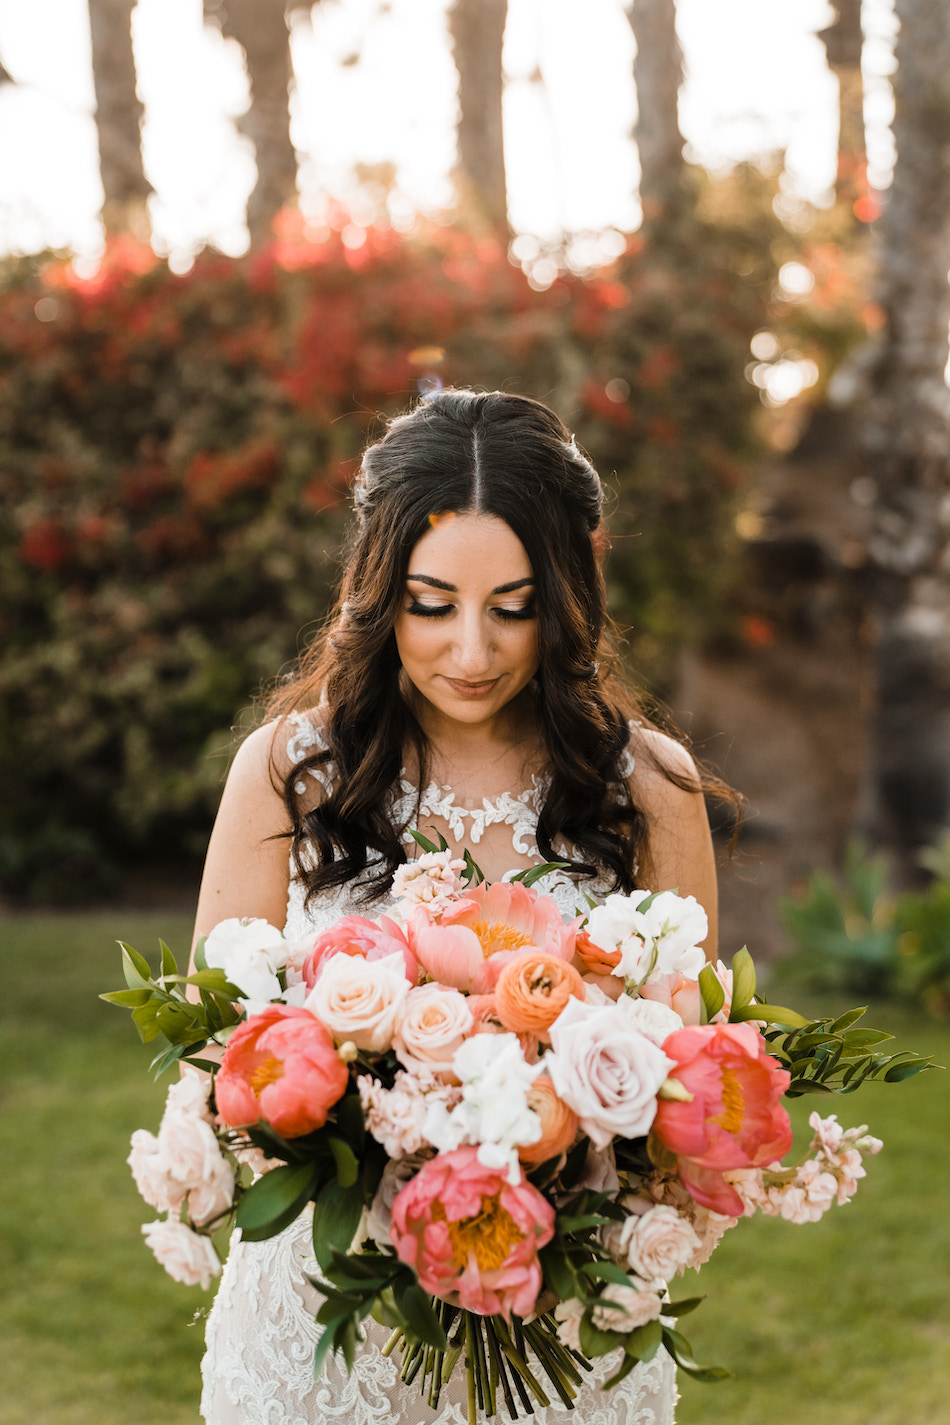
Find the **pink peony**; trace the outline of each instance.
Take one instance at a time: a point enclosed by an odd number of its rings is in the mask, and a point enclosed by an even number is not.
[[[555,1212],[545,1198],[526,1181],[513,1186],[502,1172],[481,1165],[476,1147],[466,1146],[433,1158],[398,1194],[393,1202],[390,1236],[397,1255],[415,1269],[424,1290],[478,1314],[529,1315],[541,1290],[542,1274],[536,1252],[553,1237]]]
[[[556,902],[519,883],[497,882],[468,891],[465,899],[443,911],[438,925],[423,907],[416,911],[409,929],[410,944],[421,964],[432,978],[466,992],[491,993],[504,965],[526,950],[540,951],[564,961],[571,961],[579,921],[563,924]]]
[[[348,1068],[336,1052],[329,1031],[306,1010],[283,1005],[273,1005],[239,1025],[229,1041],[215,1081],[216,1102],[221,1120],[233,1127],[251,1126],[263,1119],[285,1137],[301,1136],[324,1125],[330,1107],[341,1098],[348,1084]]]
[[[220,1273],[221,1267],[213,1245],[208,1237],[197,1234],[183,1223],[175,1220],[165,1220],[143,1225],[141,1230],[156,1258],[174,1280],[190,1285],[199,1285],[206,1290],[212,1278]]]
[[[376,961],[397,953],[404,957],[406,979],[414,986],[420,977],[418,963],[401,928],[389,917],[381,916],[378,923],[363,916],[344,916],[330,928],[316,937],[302,963],[302,975],[309,990],[313,988],[326,962],[332,957],[339,954],[364,957],[368,961]]]
[[[712,1024],[688,1027],[672,1033],[663,1045],[664,1053],[677,1062],[669,1077],[682,1084],[692,1097],[690,1102],[661,1098],[653,1127],[657,1137],[678,1159],[678,1173],[694,1198],[700,1203],[723,1215],[742,1216],[744,1201],[722,1176],[727,1170],[761,1166],[781,1158],[791,1145],[793,1129],[781,1100],[791,1077],[769,1053],[760,1032],[749,1024]]]
[[[699,1025],[701,1021],[701,995],[698,980],[684,975],[679,970],[648,981],[641,987],[639,993],[641,998],[668,1006],[676,1013],[685,1025]]]

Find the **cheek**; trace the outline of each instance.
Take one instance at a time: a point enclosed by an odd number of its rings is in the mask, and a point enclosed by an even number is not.
[[[432,656],[439,645],[439,638],[437,621],[428,622],[403,616],[397,619],[393,628],[399,657],[403,664],[423,661]]]

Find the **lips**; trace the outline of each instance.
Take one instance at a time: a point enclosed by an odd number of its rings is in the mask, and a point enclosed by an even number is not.
[[[490,696],[499,682],[498,678],[488,681],[473,683],[461,682],[447,677],[446,681],[449,687],[460,697],[473,700]]]

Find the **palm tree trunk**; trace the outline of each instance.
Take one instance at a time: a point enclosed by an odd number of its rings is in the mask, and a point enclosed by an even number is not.
[[[102,219],[107,233],[132,231],[141,236],[147,234],[147,200],[153,190],[144,173],[141,144],[141,122],[144,108],[136,93],[136,76],[131,33],[131,16],[137,0],[88,0],[101,179],[104,192]]]
[[[448,17],[454,58],[459,80],[458,157],[455,178],[462,212],[493,227],[507,229],[507,199],[502,116],[503,83],[502,52],[507,13],[507,0],[455,0]]]
[[[290,134],[289,88],[293,76],[285,0],[205,0],[205,15],[219,22],[225,35],[236,40],[243,48],[251,92],[250,110],[238,121],[238,127],[254,144],[258,178],[248,202],[247,219],[252,247],[260,246],[272,237],[274,218],[283,207],[296,200],[297,158]]]
[[[638,112],[635,134],[641,167],[640,198],[646,222],[674,216],[681,207],[688,190],[682,135],[679,127],[678,98],[684,77],[683,52],[677,35],[675,0],[634,0],[624,9],[635,36],[637,49],[634,65],[634,80],[637,94]]]
[[[871,557],[875,580],[876,648],[876,700],[865,820],[875,839],[893,849],[905,879],[913,876],[917,850],[950,826],[950,396],[944,376],[948,355],[950,240],[950,9],[945,0],[897,0],[898,20],[895,136],[898,153],[893,188],[880,224],[882,300],[887,318],[868,430],[871,467],[877,486]]]

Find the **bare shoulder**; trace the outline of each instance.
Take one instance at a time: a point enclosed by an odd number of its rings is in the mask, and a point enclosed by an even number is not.
[[[710,921],[710,933],[705,943],[707,954],[714,959],[716,947],[717,886],[713,846],[699,774],[689,751],[674,739],[652,728],[635,728],[631,749],[635,758],[629,786],[634,804],[646,817],[648,829],[647,864],[641,867],[642,883],[653,890],[678,889],[682,896],[692,895],[704,906]]]

